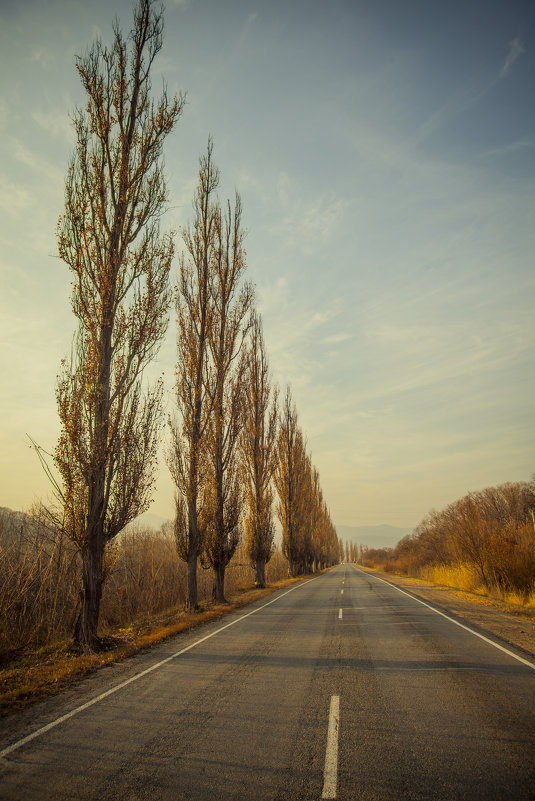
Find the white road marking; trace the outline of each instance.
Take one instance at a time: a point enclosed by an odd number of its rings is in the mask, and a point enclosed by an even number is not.
[[[344,591],[345,590],[341,589],[341,593],[343,596]]]
[[[285,592],[270,601],[230,622],[213,632],[205,636],[157,663],[113,687],[101,694],[58,718],[0,751],[0,758],[3,758],[34,739],[44,734],[64,722],[148,674],[213,637],[228,628],[271,605],[296,589],[320,577],[317,576],[295,585]]]
[[[373,575],[374,579],[381,581],[399,592],[419,603],[430,610],[482,640],[516,660],[534,670],[535,670],[535,664],[525,659],[474,630],[442,612],[422,600],[380,577]],[[371,575],[363,571],[355,568],[366,575]]]
[[[339,614],[338,616],[341,621],[343,616],[343,611],[341,607],[339,610]]]
[[[337,795],[338,746],[339,718],[339,702],[340,698],[337,694],[331,697],[329,717],[327,742],[324,773],[324,782],[322,794],[322,799],[335,799]]]

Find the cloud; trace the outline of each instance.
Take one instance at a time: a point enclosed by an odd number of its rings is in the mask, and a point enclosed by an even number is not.
[[[522,139],[497,148],[494,148],[484,152],[480,155],[484,158],[489,157],[500,156],[525,150],[535,146],[535,141],[528,139]]]
[[[28,192],[23,188],[8,181],[2,176],[0,179],[0,207],[6,211],[17,209],[18,210],[26,208],[30,205],[30,197]]]
[[[305,194],[298,182],[294,180],[285,172],[280,172],[278,180],[277,193],[282,212],[281,220],[270,230],[275,233],[283,235],[288,243],[293,245],[298,244],[304,253],[312,253],[318,243],[326,243],[332,238],[335,232],[340,225],[350,201],[337,195],[332,191],[316,197],[311,203],[304,200]]]
[[[63,182],[64,176],[63,172],[53,165],[48,161],[26,147],[19,141],[15,141],[13,150],[13,154],[16,160],[28,167],[32,170],[44,176],[49,180],[53,182]]]
[[[54,59],[54,55],[48,50],[38,49],[31,53],[30,62],[34,63],[38,63],[42,68],[47,69]]]
[[[8,106],[6,102],[0,98],[0,130],[6,129],[11,120],[10,118],[10,114]]]
[[[509,43],[509,50],[502,66],[498,74],[483,84],[475,79],[460,87],[449,100],[434,112],[430,116],[420,127],[415,141],[418,143],[426,139],[436,131],[444,127],[448,122],[479,103],[493,88],[499,81],[508,77],[514,64],[525,51],[525,46],[520,39],[516,38]]]
[[[521,55],[525,52],[525,48],[523,42],[517,38],[514,38],[509,45],[509,51],[499,74],[500,79],[507,77],[510,72],[513,65]]]
[[[332,335],[327,337],[322,340],[322,344],[336,344],[344,342],[352,338],[352,335],[348,333],[340,333]]]
[[[48,111],[37,110],[32,112],[32,117],[39,127],[48,132],[53,136],[65,140],[71,144],[74,142],[74,131],[68,113],[51,109]]]

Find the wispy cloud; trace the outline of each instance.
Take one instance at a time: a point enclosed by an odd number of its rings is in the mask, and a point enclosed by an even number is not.
[[[38,63],[42,68],[47,69],[54,59],[54,54],[50,51],[40,48],[33,51],[30,57],[30,63]]]
[[[8,106],[6,102],[0,98],[0,129],[2,130],[8,127],[8,125],[10,122],[10,115]]]
[[[523,43],[520,39],[516,38],[510,42],[508,52],[499,74],[500,79],[507,77],[511,70],[514,64],[525,51],[525,47]]]
[[[322,340],[322,344],[336,344],[344,342],[352,338],[352,335],[348,333],[339,333],[328,336]]]
[[[26,147],[19,141],[14,141],[13,154],[16,160],[38,173],[55,182],[63,182],[64,175],[60,169],[54,166],[48,161],[35,152]]]
[[[0,206],[4,211],[17,210],[27,208],[30,204],[30,197],[28,192],[23,188],[6,180],[3,176],[0,176]]]
[[[531,148],[535,147],[535,141],[531,139],[520,139],[522,140],[515,141],[501,147],[490,149],[481,154],[482,158],[489,157],[493,157],[507,155],[511,153],[519,152]]]
[[[493,88],[498,82],[508,77],[515,63],[525,51],[525,47],[521,39],[515,38],[509,44],[509,50],[499,72],[482,84],[479,79],[475,79],[460,87],[442,106],[432,113],[419,129],[415,142],[421,142],[438,130],[445,126],[448,122],[479,103]]]
[[[278,198],[282,211],[282,216],[279,222],[274,226],[273,231],[284,236],[287,243],[298,244],[304,253],[312,253],[319,242],[325,243],[329,241],[340,225],[350,201],[337,195],[332,191],[316,197],[311,203],[303,199],[306,195],[297,181],[292,179],[286,172],[280,172],[277,189]]]
[[[32,117],[40,128],[48,132],[54,137],[63,139],[70,143],[74,142],[74,134],[72,125],[67,112],[50,109],[46,111],[38,109],[32,112]],[[72,104],[66,101],[65,108],[69,108]]]

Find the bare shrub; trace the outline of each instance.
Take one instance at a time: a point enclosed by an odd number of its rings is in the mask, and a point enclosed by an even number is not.
[[[111,554],[109,572],[104,585],[102,604],[102,624],[106,626],[114,626],[131,622],[141,617],[156,614],[176,606],[183,606],[186,598],[186,568],[179,560],[173,536],[165,525],[159,532],[150,529],[133,526],[122,533]]]
[[[39,646],[65,636],[72,628],[78,596],[79,568],[76,550],[61,530],[52,525],[44,506],[37,505],[27,514],[3,510],[0,519],[0,653],[6,653],[29,645]]]
[[[535,523],[532,515],[535,505],[535,481],[505,484],[470,493],[439,511],[432,511],[426,516],[412,534],[404,538],[392,549],[361,549],[360,562],[367,566],[426,579],[477,592],[486,592],[506,599],[513,596],[526,605],[535,594]]]

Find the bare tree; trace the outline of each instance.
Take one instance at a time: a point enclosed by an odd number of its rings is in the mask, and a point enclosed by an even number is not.
[[[260,316],[254,313],[250,345],[246,354],[245,420],[241,440],[242,460],[246,500],[245,528],[247,553],[255,568],[255,584],[261,587],[265,587],[265,567],[273,552],[274,529],[272,505],[274,496],[271,485],[275,464],[275,452],[277,428],[277,392],[271,385]]]
[[[343,560],[343,545],[337,534],[324,501],[319,479],[319,474],[306,450],[306,442],[297,421],[297,412],[288,386],[279,423],[276,444],[274,480],[278,496],[277,512],[282,526],[282,551],[288,562],[289,573],[293,576],[314,571]]]
[[[313,562],[312,568],[315,573],[320,567],[323,560],[323,551],[325,550],[323,546],[324,535],[323,518],[323,496],[320,484],[319,473],[316,467],[312,467],[311,486],[312,503],[310,513],[310,528],[312,540]]]
[[[277,460],[274,478],[279,500],[277,509],[282,528],[282,548],[284,556],[288,559],[289,573],[293,576],[297,574],[299,563],[299,541],[300,467],[299,460],[304,449],[302,432],[297,423],[297,412],[291,396],[290,388],[287,387],[278,431],[276,461]]]
[[[127,40],[115,23],[113,43],[109,49],[98,40],[84,57],[77,57],[77,69],[88,98],[86,108],[77,110],[73,119],[78,143],[66,177],[65,212],[58,224],[59,253],[73,274],[72,308],[79,324],[69,364],[64,362],[57,388],[61,433],[54,457],[62,478],[66,532],[81,550],[83,582],[81,606],[74,634],[81,647],[91,649],[98,645],[97,633],[103,578],[103,558],[106,545],[149,504],[155,471],[156,442],[161,418],[162,385],[146,391],[142,387],[142,371],[156,353],[166,329],[169,303],[168,277],[173,251],[172,237],[160,235],[159,223],[165,207],[166,189],[161,162],[162,144],[183,110],[184,96],[168,98],[165,88],[157,103],[150,98],[150,70],[162,46],[163,12],[149,0],[140,0],[134,12],[134,25]]]
[[[199,180],[194,201],[195,218],[191,227],[185,229],[183,235],[187,253],[182,255],[176,301],[178,324],[178,355],[176,388],[179,420],[171,422],[172,444],[168,462],[177,489],[176,500],[175,535],[179,555],[188,565],[188,588],[187,607],[193,610],[198,609],[197,566],[203,543],[203,520],[207,517],[202,505],[206,489],[208,464],[206,450],[207,431],[212,409],[212,400],[208,391],[211,375],[209,344],[211,328],[214,324],[213,296],[214,264],[218,257],[218,234],[220,226],[220,209],[214,195],[219,183],[219,172],[212,162],[213,144],[209,139],[206,155],[200,159]]]
[[[218,256],[214,263],[213,284],[213,319],[209,334],[210,353],[213,366],[213,381],[209,382],[212,406],[212,414],[210,418],[207,453],[210,461],[209,484],[206,489],[204,560],[212,567],[214,574],[214,600],[225,603],[224,586],[226,568],[240,540],[240,520],[243,503],[243,493],[240,478],[238,455],[238,442],[244,418],[244,387],[245,363],[243,347],[250,325],[248,319],[254,296],[252,285],[241,281],[246,266],[243,242],[245,234],[241,222],[242,210],[240,196],[236,194],[234,208],[228,200],[225,213],[221,212],[218,218]]]

